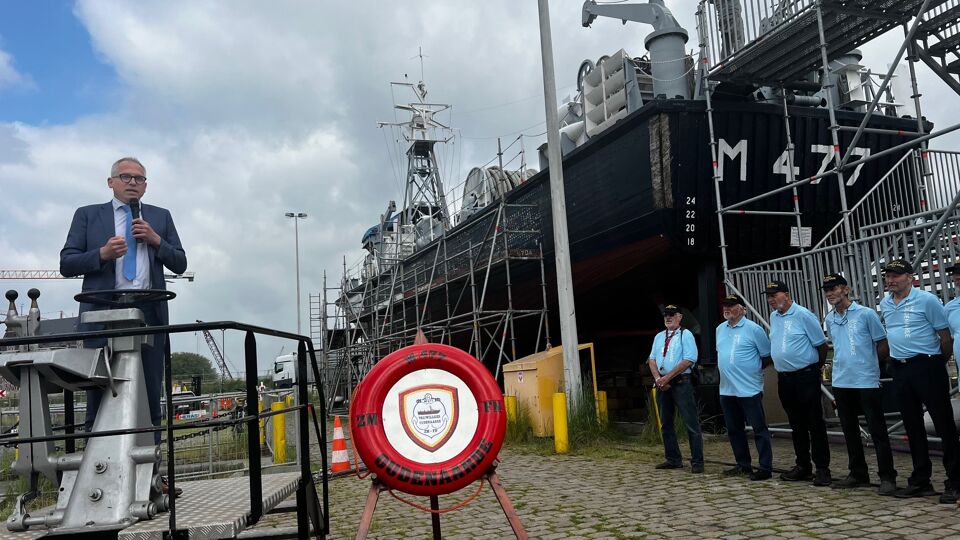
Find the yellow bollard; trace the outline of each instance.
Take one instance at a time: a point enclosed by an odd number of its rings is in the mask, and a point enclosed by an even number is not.
[[[597,412],[599,424],[604,427],[608,425],[609,420],[607,399],[607,395],[605,391],[597,391]]]
[[[273,455],[275,464],[281,464],[286,462],[286,444],[285,421],[284,414],[277,414],[272,417],[273,431]],[[271,406],[272,411],[280,410],[284,408],[284,404],[280,402],[274,402]]]
[[[266,444],[265,431],[265,426],[266,420],[262,418],[259,422],[260,446],[262,447]],[[258,410],[261,414],[264,409],[264,403],[262,397],[258,402]]]
[[[567,407],[565,394],[561,392],[553,394],[554,431],[555,445],[555,451],[559,454],[566,454],[569,450],[568,426],[567,421]]]
[[[518,411],[517,396],[513,395],[505,395],[504,399],[507,419],[509,423],[516,423],[518,419]]]
[[[294,404],[295,398],[293,394],[288,394],[285,398],[286,407],[289,408],[294,406]]]

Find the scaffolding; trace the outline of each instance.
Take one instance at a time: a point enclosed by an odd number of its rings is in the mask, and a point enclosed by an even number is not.
[[[762,285],[773,278],[788,282],[796,300],[822,315],[828,311],[819,288],[819,276],[845,268],[855,299],[874,308],[883,296],[882,266],[886,261],[902,257],[910,259],[918,271],[921,286],[941,295],[949,280],[942,270],[957,257],[960,228],[960,155],[955,152],[927,150],[929,140],[960,128],[960,124],[929,133],[923,120],[916,78],[916,61],[921,60],[960,95],[960,86],[955,77],[960,71],[960,0],[873,0],[869,1],[793,0],[766,3],[734,0],[702,0],[697,15],[700,44],[700,85],[706,98],[721,249],[725,286],[744,298],[752,315],[766,325]],[[718,139],[713,128],[713,100],[718,89],[747,84],[767,86],[783,103],[788,184],[742,201],[729,202],[721,200]],[[837,224],[808,249],[800,241],[798,254],[732,268],[728,262],[724,223],[735,215],[752,214],[778,215],[795,219],[799,236],[803,229],[797,188],[825,179],[836,181],[841,211]],[[828,153],[833,166],[803,180],[796,177],[790,133],[788,98],[798,91],[817,91],[828,111],[833,148]],[[887,73],[879,77],[879,87],[872,86],[876,75],[853,63],[836,62],[855,48],[898,26],[903,28],[904,39]],[[897,132],[911,140],[873,154],[859,152],[855,145],[865,133],[886,131],[866,126],[872,116],[897,112],[903,106],[917,118],[916,132]],[[900,160],[852,207],[847,199],[847,179],[863,164],[891,154]],[[889,89],[903,57],[907,57],[912,104],[895,103]],[[750,211],[749,204],[791,190],[795,207],[790,211]],[[836,112],[840,107],[864,113],[860,125],[840,125]],[[854,133],[843,151],[838,133]]]
[[[343,276],[338,285],[328,287],[326,274],[322,292],[311,297],[311,337],[322,344],[322,373],[331,411],[342,410],[360,380],[382,356],[412,343],[419,331],[430,341],[458,346],[479,359],[499,378],[503,363],[537,351],[518,351],[517,332],[537,332],[536,347],[550,343],[545,276],[540,235],[542,216],[536,201],[543,187],[537,186],[510,203],[500,200],[415,252],[406,243],[407,235],[383,235],[383,249],[372,251],[363,262],[349,269],[344,262]]]

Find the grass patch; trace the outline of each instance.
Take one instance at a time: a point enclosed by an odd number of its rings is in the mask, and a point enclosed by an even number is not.
[[[517,400],[517,418],[513,421],[508,420],[505,437],[505,442],[512,445],[517,444],[528,444],[534,442],[536,438],[533,432],[533,424],[531,418],[529,406],[524,402]]]
[[[13,511],[17,497],[28,490],[28,482],[26,478],[20,477],[13,472],[11,467],[14,460],[14,451],[5,449],[0,456],[0,475],[8,479],[4,484],[5,493],[0,501],[0,519],[6,519]],[[57,499],[57,487],[44,476],[40,475],[38,483],[39,496],[26,504],[27,511],[34,511],[55,504]]]
[[[657,410],[654,406],[654,401],[648,392],[646,400],[646,408],[648,415],[639,434],[639,440],[642,444],[652,446],[662,444],[662,439],[656,416]],[[674,428],[677,434],[678,443],[683,442],[688,440],[686,425],[679,413],[679,411],[675,411],[674,420]]]
[[[622,457],[626,453],[617,445],[629,439],[624,432],[609,424],[601,425],[597,416],[595,399],[591,391],[586,391],[578,398],[573,409],[568,411],[567,417],[570,454],[575,455],[602,457]],[[538,455],[550,455],[555,454],[554,437],[536,437],[533,432],[529,409],[524,403],[518,403],[518,417],[516,422],[508,422],[505,442],[513,450],[523,453],[530,453]]]

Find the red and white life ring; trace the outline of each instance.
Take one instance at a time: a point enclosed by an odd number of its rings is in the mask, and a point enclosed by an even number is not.
[[[484,365],[465,351],[447,345],[428,343],[403,348],[390,354],[376,364],[356,388],[350,407],[350,426],[355,450],[371,472],[387,487],[415,495],[440,495],[462,489],[488,471],[502,445],[506,427],[506,416],[502,394],[495,380]]]

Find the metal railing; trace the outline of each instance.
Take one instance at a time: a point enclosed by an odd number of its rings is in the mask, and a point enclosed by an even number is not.
[[[787,24],[808,10],[812,10],[817,0],[701,0],[700,5],[702,33],[708,39],[709,65],[715,66],[724,62],[751,43]]]
[[[947,289],[948,280],[942,269],[960,255],[960,209],[956,204],[960,186],[960,152],[917,151],[908,153],[850,210],[849,218],[854,237],[850,243],[844,243],[840,223],[832,229],[809,251],[772,260],[731,269],[729,285],[749,303],[755,317],[766,323],[768,316],[763,288],[769,280],[783,280],[790,287],[794,300],[822,317],[830,310],[820,289],[821,277],[832,272],[843,272],[850,283],[853,297],[863,305],[875,308],[885,293],[881,270],[884,262],[897,258],[918,259],[917,276],[920,286],[937,293]],[[855,268],[849,268],[851,260],[855,261]]]
[[[320,517],[315,532],[323,536],[329,533],[329,506],[326,440],[326,413],[315,350],[309,338],[291,333],[230,321],[79,332],[67,334],[0,339],[0,348],[39,345],[64,341],[194,332],[206,330],[235,330],[244,332],[245,372],[245,411],[237,417],[175,424],[171,366],[170,339],[165,340],[165,422],[162,426],[75,433],[73,393],[64,391],[65,429],[63,434],[35,437],[22,437],[14,433],[0,435],[0,444],[24,444],[49,441],[64,441],[69,452],[76,440],[125,434],[162,432],[166,439],[165,455],[170,493],[176,489],[176,458],[175,439],[177,431],[216,428],[223,426],[244,425],[246,434],[250,506],[246,527],[257,523],[264,515],[262,468],[260,456],[260,421],[277,415],[293,412],[297,414],[300,481],[296,491],[298,506],[303,506],[297,513],[298,538],[310,537],[310,520]],[[257,351],[256,335],[294,340],[298,343],[297,366],[298,381],[307,381],[308,359],[315,378],[320,410],[319,417],[308,399],[308,390],[305,382],[297,386],[297,405],[276,410],[259,412],[258,408]],[[313,496],[313,475],[310,462],[309,426],[311,419],[319,442],[322,491],[318,516],[307,507]],[[170,497],[168,514],[168,537],[176,539],[184,532],[176,526],[176,497]]]

